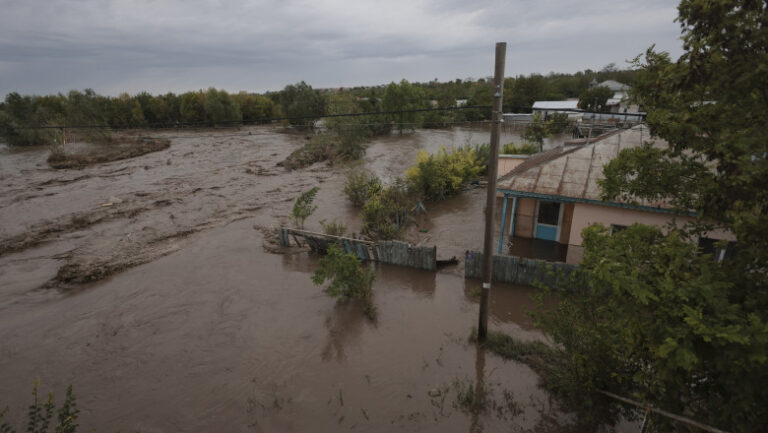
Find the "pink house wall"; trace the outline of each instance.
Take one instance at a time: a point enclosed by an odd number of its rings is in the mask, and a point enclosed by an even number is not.
[[[572,245],[582,245],[581,231],[592,223],[600,223],[607,226],[612,224],[629,226],[635,223],[662,226],[668,224],[674,216],[668,213],[645,211],[581,203],[577,203],[574,207],[570,237],[568,243]],[[708,234],[708,236],[717,239],[734,240],[733,236],[721,230],[717,230]],[[691,217],[677,216],[676,223],[679,227],[695,219]]]
[[[575,203],[573,213],[570,234],[568,242],[569,246],[567,258],[567,263],[578,264],[583,256],[581,231],[593,223],[601,223],[608,227],[612,224],[627,226],[637,223],[649,225],[664,226],[671,221],[674,215],[667,213],[654,212],[580,203]],[[733,235],[722,230],[716,230],[706,235],[714,239],[734,240]],[[682,227],[687,222],[693,221],[693,217],[676,216],[676,225]]]

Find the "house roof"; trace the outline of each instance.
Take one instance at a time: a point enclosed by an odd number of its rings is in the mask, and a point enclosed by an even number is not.
[[[599,87],[602,86],[607,87],[611,90],[615,92],[620,91],[625,91],[629,89],[629,86],[627,85],[614,80],[607,80],[597,84],[595,87]]]
[[[560,109],[569,110],[578,109],[578,100],[566,100],[562,101],[535,101],[532,107],[534,110],[536,109],[555,110]]]
[[[496,187],[501,192],[517,192],[532,196],[553,196],[573,201],[600,202],[601,191],[597,180],[604,178],[603,166],[617,156],[621,150],[640,146],[643,138],[648,138],[648,133],[637,127],[631,129],[609,132],[588,145],[560,147],[534,155],[501,178]],[[654,202],[640,201],[639,206],[646,207],[667,209],[672,208],[663,202]],[[625,204],[618,198],[613,204]]]

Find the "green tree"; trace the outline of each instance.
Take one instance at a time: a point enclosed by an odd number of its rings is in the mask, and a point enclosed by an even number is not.
[[[407,80],[403,79],[400,83],[391,82],[385,89],[382,105],[383,110],[389,112],[400,112],[388,115],[388,119],[397,124],[397,128],[400,136],[405,129],[414,129],[420,125],[422,114],[419,112],[401,112],[425,108],[426,103],[423,90],[418,87],[412,86]]]
[[[563,94],[559,94],[546,77],[538,74],[532,74],[528,77],[522,76],[518,76],[511,85],[511,92],[505,96],[505,105],[509,105],[512,111],[523,112],[531,108],[534,102],[538,100],[559,100],[564,98]],[[507,86],[505,81],[505,88]]]
[[[353,116],[345,117],[331,117],[325,120],[325,124],[328,130],[336,135],[338,142],[335,151],[335,157],[345,160],[355,160],[361,158],[365,151],[368,142],[373,133],[372,129],[369,125],[373,121],[367,116]],[[353,113],[360,113],[361,111],[359,106],[351,95],[340,93],[333,93],[327,99],[327,113],[330,115]]]
[[[130,112],[130,124],[134,126],[140,126],[146,124],[146,120],[143,113],[142,107],[138,100],[134,100],[134,105]]]
[[[372,302],[372,285],[375,278],[375,274],[371,266],[362,265],[356,253],[345,253],[337,244],[330,244],[326,255],[320,259],[319,266],[312,277],[313,283],[319,286],[327,280],[331,281],[325,290],[330,296],[344,301],[352,299],[358,299],[364,302],[366,315],[371,319],[375,319],[375,308]]]
[[[297,226],[302,229],[304,228],[304,221],[317,209],[317,205],[313,205],[314,198],[319,190],[318,186],[313,188],[301,194],[297,199],[292,210],[292,218]]]
[[[602,86],[597,86],[584,90],[579,96],[579,101],[578,106],[583,109],[593,111],[601,111],[605,109],[608,99],[613,98],[613,93],[608,87]]]
[[[252,122],[256,121],[263,122],[267,119],[273,117],[278,117],[275,112],[276,106],[272,100],[264,96],[256,94],[248,93],[244,91],[231,96],[239,106],[242,114],[243,121],[248,122]]]
[[[692,224],[664,231],[637,225],[612,236],[606,228],[593,227],[584,232],[585,254],[575,291],[565,294],[556,314],[544,315],[541,321],[563,349],[568,363],[557,380],[563,393],[585,404],[596,403],[596,388],[613,391],[726,430],[737,432],[768,432],[768,316],[768,187],[768,141],[765,133],[768,116],[768,63],[764,60],[768,49],[768,15],[765,2],[745,0],[683,0],[678,8],[685,53],[675,61],[651,48],[637,64],[640,68],[633,82],[634,96],[645,106],[652,135],[665,141],[624,151],[604,168],[603,199],[666,200],[682,212],[695,211],[697,218]],[[735,237],[733,256],[719,262],[697,250],[696,240],[716,227],[728,231]]]
[[[66,101],[63,97],[38,97],[22,96],[14,92],[7,95],[3,104],[3,109],[0,113],[0,127],[8,144],[15,146],[36,145],[55,144],[58,131],[51,129],[41,129],[36,127],[41,125],[64,124]]]
[[[146,111],[148,112],[151,119],[151,123],[156,124],[169,124],[174,121],[174,117],[172,113],[172,108],[168,103],[165,96],[154,96],[149,99]]]
[[[538,145],[540,152],[543,148],[543,140],[551,135],[551,127],[549,122],[544,121],[540,113],[535,113],[532,117],[532,121],[526,128],[522,135],[524,139],[533,144]]]
[[[197,92],[188,92],[181,95],[180,100],[180,121],[186,123],[199,123],[205,120],[204,96],[201,90]]]
[[[289,122],[294,125],[310,125],[321,116],[325,114],[326,106],[326,99],[309,85],[303,81],[294,85],[288,85],[281,91],[278,97],[284,115],[291,118]]]
[[[205,120],[209,125],[224,124],[230,124],[234,122],[238,122],[242,120],[242,115],[239,107],[226,91],[216,89],[212,87],[206,91],[204,98],[203,106],[205,113]]]

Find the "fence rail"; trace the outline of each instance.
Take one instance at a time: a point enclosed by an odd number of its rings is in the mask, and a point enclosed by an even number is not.
[[[492,280],[494,281],[520,285],[532,285],[537,282],[553,287],[562,287],[571,273],[576,270],[577,266],[559,262],[549,262],[540,260],[501,255],[493,255]],[[467,251],[465,255],[465,278],[482,279],[482,266],[483,254],[475,251]]]
[[[362,261],[373,261],[418,269],[433,271],[437,270],[436,247],[418,247],[404,242],[392,241],[373,242],[354,238],[335,236],[295,229],[281,228],[277,230],[281,246],[291,246],[291,238],[296,246],[307,246],[313,251],[324,253],[331,244],[338,244],[347,252],[355,253]]]

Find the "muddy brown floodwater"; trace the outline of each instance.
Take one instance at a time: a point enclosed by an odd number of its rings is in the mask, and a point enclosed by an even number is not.
[[[306,253],[279,255],[264,251],[262,228],[283,225],[298,194],[319,185],[318,210],[308,221],[308,229],[319,229],[319,220],[337,218],[359,231],[358,215],[345,201],[340,188],[350,167],[319,164],[291,173],[275,166],[306,139],[263,126],[236,130],[153,134],[171,139],[170,149],[78,170],[52,170],[46,166],[47,149],[0,149],[0,407],[10,407],[10,419],[20,426],[34,381],[60,396],[71,383],[79,400],[81,431],[201,432],[413,431],[434,432],[500,431],[564,432],[572,418],[559,412],[527,366],[479,353],[466,339],[476,322],[478,281],[464,280],[461,265],[435,273],[377,265],[374,301],[379,314],[377,323],[367,321],[356,304],[338,305],[309,281],[319,257]],[[482,247],[482,188],[430,207],[428,230],[418,242],[437,245],[440,257]],[[389,179],[402,174],[420,150],[487,140],[487,131],[454,129],[450,131],[420,131],[404,138],[390,137],[374,140],[363,162],[367,169]],[[532,289],[496,284],[492,293],[491,326],[526,340],[543,338],[525,315]],[[479,377],[505,410],[491,411],[476,417],[464,412],[456,396]]]

